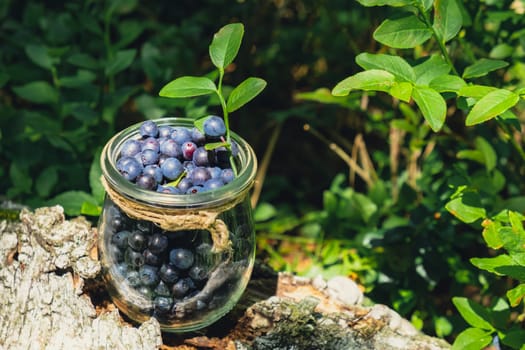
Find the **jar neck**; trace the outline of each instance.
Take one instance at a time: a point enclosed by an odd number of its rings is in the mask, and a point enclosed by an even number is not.
[[[114,135],[106,144],[101,155],[101,163],[102,173],[108,186],[113,190],[126,198],[153,206],[185,209],[197,209],[207,207],[220,206],[237,198],[245,196],[253,185],[257,167],[257,161],[253,150],[247,142],[238,135],[232,132],[231,137],[237,143],[239,150],[238,159],[239,163],[237,176],[229,183],[212,191],[205,191],[193,194],[171,194],[155,192],[151,190],[142,189],[124,178],[117,169],[116,165],[122,145],[126,140],[140,138],[139,131],[140,123],[131,126]],[[193,127],[193,120],[185,118],[163,118],[154,121],[160,126],[174,126]]]

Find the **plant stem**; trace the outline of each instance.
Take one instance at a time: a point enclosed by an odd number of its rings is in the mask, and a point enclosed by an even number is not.
[[[438,44],[440,50],[446,62],[451,68],[452,71],[455,75],[460,76],[455,67],[446,48],[444,42],[440,38],[438,34],[432,24],[428,12],[423,8],[422,4],[417,7],[419,11],[422,16],[427,28],[431,30],[433,36]]]
[[[226,130],[226,138],[227,148],[230,154],[229,159],[231,167],[235,175],[237,176],[238,172],[236,164],[232,154],[231,145],[230,133],[229,118],[226,102],[222,94],[222,83],[224,75],[224,69],[219,68],[219,80],[217,88],[217,95],[219,99],[222,108],[223,114],[223,119],[225,124]]]

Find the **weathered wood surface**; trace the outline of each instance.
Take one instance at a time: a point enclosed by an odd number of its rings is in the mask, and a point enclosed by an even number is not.
[[[420,333],[406,320],[384,305],[362,306],[363,295],[356,284],[344,276],[325,281],[321,278],[307,279],[287,274],[277,274],[261,265],[256,266],[249,287],[236,308],[217,323],[199,332],[178,335],[162,333],[156,320],[152,319],[140,325],[134,325],[113,306],[98,278],[100,268],[95,249],[96,231],[83,217],[65,221],[62,208],[57,206],[30,211],[22,210],[19,222],[0,221],[0,349],[165,349],[189,350],[194,349],[262,350],[323,349],[403,349],[434,350],[451,348],[446,342]]]

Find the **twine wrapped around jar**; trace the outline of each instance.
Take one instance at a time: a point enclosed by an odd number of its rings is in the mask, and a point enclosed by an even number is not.
[[[104,176],[101,176],[101,182],[106,192],[112,201],[128,216],[133,219],[150,221],[167,231],[171,231],[194,230],[201,229],[209,231],[213,242],[212,252],[217,253],[231,250],[231,242],[227,225],[217,215],[234,207],[242,201],[245,196],[237,196],[233,201],[203,210],[158,207],[131,200],[114,190],[107,181]]]

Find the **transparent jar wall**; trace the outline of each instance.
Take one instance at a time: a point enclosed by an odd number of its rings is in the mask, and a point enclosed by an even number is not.
[[[164,331],[175,332],[193,331],[207,326],[216,321],[230,311],[240,298],[248,283],[253,266],[255,250],[255,234],[249,195],[249,189],[253,183],[256,165],[252,150],[242,139],[233,135],[240,148],[240,173],[234,181],[220,189],[212,192],[192,195],[171,195],[142,190],[122,178],[114,168],[120,145],[129,137],[136,137],[137,127],[133,127],[116,135],[106,146],[103,152],[101,163],[104,177],[111,189],[128,200],[156,210],[165,208],[174,221],[188,222],[188,215],[202,214],[207,216],[210,212],[215,219],[212,226],[196,227],[192,225],[175,229],[163,229],[155,222],[143,219],[139,220],[132,218],[107,195],[99,224],[99,251],[107,290],[118,308],[133,320],[143,322],[152,317],[156,317]],[[171,125],[188,125],[187,121],[167,117],[160,122]],[[228,243],[217,246],[217,235],[211,227],[225,227],[221,240]],[[167,248],[160,248],[167,243]]]

